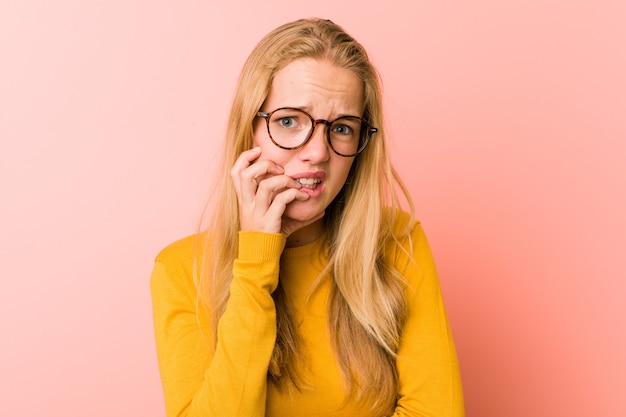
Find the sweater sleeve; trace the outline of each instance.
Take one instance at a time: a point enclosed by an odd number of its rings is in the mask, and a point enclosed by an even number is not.
[[[166,250],[157,257],[151,280],[155,333],[159,366],[165,399],[167,416],[206,417],[220,416],[247,417],[265,416],[268,366],[276,339],[276,319],[274,303],[271,294],[278,284],[279,260],[286,241],[283,235],[251,232],[239,232],[239,255],[233,265],[233,277],[226,309],[219,322],[216,349],[211,348],[207,318],[199,309],[189,259],[181,263],[179,252]]]
[[[439,283],[429,246],[421,226],[418,223],[412,233],[413,261],[408,262],[404,256],[399,265],[406,265],[405,276],[410,286],[407,291],[408,307],[408,314],[404,327],[402,340],[398,350],[397,366],[399,381],[399,398],[393,417],[462,417],[464,413],[463,397],[458,363],[454,344],[445,311]]]

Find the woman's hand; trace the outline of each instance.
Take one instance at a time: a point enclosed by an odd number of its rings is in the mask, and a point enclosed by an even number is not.
[[[283,218],[286,206],[293,201],[306,201],[311,197],[300,189],[302,185],[284,173],[284,168],[269,160],[259,160],[262,150],[258,147],[243,152],[239,157],[231,170],[231,176],[233,180],[239,203],[240,229],[244,231],[256,231],[270,233],[283,233],[286,237],[297,230],[310,224],[324,216],[323,212],[314,218],[301,221]]]

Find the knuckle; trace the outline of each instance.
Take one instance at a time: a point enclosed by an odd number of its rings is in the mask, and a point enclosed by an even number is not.
[[[296,190],[292,189],[288,189],[278,194],[277,195],[275,199],[283,203],[287,203],[295,199],[296,194]]]
[[[263,180],[258,183],[258,187],[257,188],[261,191],[265,192],[269,192],[274,190],[274,186],[270,183],[272,182],[267,180]]]
[[[238,175],[242,178],[249,181],[253,180],[255,176],[254,172],[248,169],[242,171],[240,171],[242,172]]]

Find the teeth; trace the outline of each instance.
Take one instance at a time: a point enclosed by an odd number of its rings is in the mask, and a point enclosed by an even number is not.
[[[303,185],[312,186],[310,185],[315,185],[321,182],[319,178],[299,178],[295,180]]]

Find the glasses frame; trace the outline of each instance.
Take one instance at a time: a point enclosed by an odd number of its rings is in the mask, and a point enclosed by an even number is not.
[[[257,112],[256,116],[265,119],[267,128],[267,131],[272,143],[278,147],[287,150],[296,150],[306,145],[313,135],[318,124],[322,124],[326,127],[325,129],[326,139],[333,152],[342,157],[355,157],[365,149],[372,135],[378,131],[378,129],[372,126],[365,120],[356,116],[343,116],[331,121],[323,119],[315,119],[308,113],[300,108],[292,107],[281,107],[269,112]],[[294,147],[286,147],[277,143],[272,136],[270,130],[270,119],[273,114],[281,110],[296,110],[308,116],[312,123],[312,126],[305,140],[300,144]],[[365,127],[365,133],[361,130],[361,135],[365,135],[363,142],[359,147],[355,153],[349,154],[344,154],[337,151],[333,146],[330,137],[330,128],[332,124],[344,118],[356,119],[360,121],[363,127]]]

